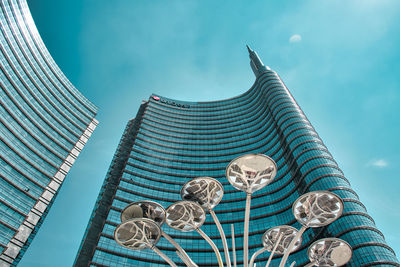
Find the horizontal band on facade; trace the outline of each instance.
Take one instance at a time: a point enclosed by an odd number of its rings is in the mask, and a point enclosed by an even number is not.
[[[46,126],[50,128],[71,144],[75,143],[68,137],[53,125],[48,119],[44,117],[44,115],[35,108],[24,95],[24,94],[20,92],[19,87],[15,84],[13,80],[10,80],[10,77],[8,77],[9,81],[16,90],[21,98],[22,98],[29,107],[34,111],[36,115],[42,119],[42,120],[46,125]],[[16,100],[9,93],[6,87],[4,87],[2,83],[0,85],[4,91],[8,96],[11,100],[28,119],[29,117],[32,121],[33,120],[23,108],[22,109],[20,105],[15,104]],[[0,65],[1,70],[4,72],[3,66]],[[7,75],[9,74],[5,73],[7,77]],[[0,49],[2,49],[1,47],[0,45]],[[64,128],[66,128],[65,126],[64,124]],[[26,83],[25,86],[27,86]]]
[[[45,170],[44,168],[40,168],[38,163],[34,163],[24,155],[20,152],[15,150],[9,143],[10,142],[4,142],[3,138],[0,138],[0,142],[3,142],[9,149],[13,153],[21,159],[27,163],[28,164],[24,166],[22,166],[26,168],[28,167],[27,165],[31,166],[33,168],[39,173],[40,173],[44,176],[49,179],[49,182],[51,180],[52,176],[49,171]],[[9,155],[7,155],[7,162],[10,162],[11,159],[14,159],[14,161],[20,162],[22,161],[17,158],[12,157]],[[12,168],[16,170],[16,169],[18,165],[16,164],[11,164],[9,165],[13,167]],[[0,157],[5,161],[6,161],[4,155]],[[31,170],[29,170],[29,173],[31,173]],[[57,169],[53,167],[55,170]]]
[[[184,110],[187,111],[183,113],[171,108],[171,106],[159,102],[154,101],[150,101],[147,110],[150,109],[156,113],[166,117],[172,119],[180,119],[186,121],[197,118],[200,120],[204,118],[204,117],[211,121],[237,117],[232,113],[240,115],[243,114],[250,108],[252,110],[259,109],[259,106],[254,104],[259,104],[264,100],[260,97],[265,95],[265,90],[270,90],[271,90],[277,86],[281,86],[279,82],[276,82],[276,79],[268,79],[263,81],[263,85],[267,83],[267,87],[272,86],[269,88],[263,88],[264,90],[261,90],[261,88],[255,88],[252,92],[251,96],[244,101],[239,103],[235,106],[229,107],[229,113],[226,112],[226,109],[212,109],[208,108],[200,111],[207,114],[201,114],[196,110]],[[271,84],[270,81],[274,81]],[[219,118],[220,115],[223,118]],[[193,106],[194,108],[197,106]]]
[[[40,184],[36,181],[30,177],[25,174],[21,172],[21,170],[14,168],[13,164],[10,164],[10,162],[0,154],[0,158],[4,161],[10,166],[13,166],[13,169],[21,175],[28,180],[33,183],[40,188],[44,189],[46,187]]]
[[[377,261],[375,262],[361,265],[360,267],[379,266],[377,265],[389,265],[393,266],[400,267],[400,264],[395,262],[389,261]]]
[[[293,124],[296,123],[304,123],[308,126],[311,126],[309,127],[305,127],[310,130],[309,134],[312,135],[314,135],[319,139],[318,135],[316,134],[310,124],[306,122],[302,117],[300,120],[296,122],[291,122],[293,123],[288,125],[281,131],[284,131]],[[151,142],[147,140],[148,143],[152,143],[159,146],[167,147],[166,145],[165,145],[151,141]],[[285,121],[296,117],[294,116],[290,117],[285,119],[287,120],[281,122],[281,124],[285,123]],[[292,133],[290,132],[285,135],[285,138]],[[280,118],[281,117],[287,114],[288,113],[283,113],[285,114],[281,114]],[[268,135],[270,134],[272,129],[267,133]],[[176,148],[173,146],[167,146],[172,148]],[[180,146],[179,149],[182,149]],[[270,138],[274,138],[273,136]],[[264,142],[267,143],[268,141]],[[280,119],[279,117],[278,120]],[[157,138],[156,136],[155,138]]]
[[[82,131],[85,129],[77,124],[67,116],[49,99],[35,80],[31,75],[29,75],[25,65],[21,61],[21,59],[17,56],[17,52],[15,52],[14,48],[10,43],[3,31],[3,27],[1,27],[1,31],[2,31],[8,44],[12,49],[13,54],[14,58],[18,61],[19,66],[24,70],[24,75],[28,78],[30,83],[32,83],[38,92],[40,92],[41,96],[45,98],[49,106],[46,105],[45,102],[40,99],[32,91],[33,87],[28,85],[26,81],[16,69],[14,64],[8,53],[6,53],[1,46],[1,50],[3,54],[7,60],[8,64],[11,68],[13,70],[14,74],[18,79],[24,86],[25,88],[31,95],[35,100],[36,103],[40,105],[43,110],[52,117],[52,119],[59,123],[61,125],[66,125],[67,121],[79,130]],[[56,110],[66,120],[63,121],[53,114],[55,113],[50,110],[50,106]],[[3,70],[5,75],[9,81],[13,80],[9,75],[9,73]],[[18,90],[20,88],[14,88]],[[74,134],[73,132],[70,133]]]
[[[43,148],[50,153],[56,157],[61,160],[63,159],[63,156],[58,152],[54,150],[51,146],[44,142],[38,137],[37,138],[36,134],[33,134],[31,130],[23,124],[20,124],[20,122],[16,120],[14,116],[7,112],[7,114],[12,117],[18,125],[19,126],[32,138],[39,144],[41,148]],[[13,125],[7,122],[2,118],[0,118],[0,123],[2,123],[12,135],[16,137],[22,143],[33,151],[37,151],[37,147],[25,143],[28,143],[20,136],[24,134],[17,130],[14,129],[16,128],[9,125]],[[35,152],[35,154],[39,154],[42,152]],[[2,106],[2,103],[0,103],[0,106]],[[48,162],[47,158],[46,159]]]
[[[393,249],[387,245],[382,243],[372,242],[368,243],[365,243],[354,246],[352,246],[353,251],[355,250],[369,246],[377,246],[382,247],[388,250],[394,254],[395,256],[395,253]]]
[[[196,155],[194,155],[190,158],[197,157],[196,160],[184,159],[180,159],[174,156],[180,156],[184,157],[185,156],[190,157],[186,155],[184,155],[184,156],[177,153],[173,153],[168,151],[161,154],[162,153],[152,153],[133,147],[131,152],[135,152],[141,154],[145,156],[149,156],[153,158],[169,161],[180,162],[180,163],[203,164],[208,164],[225,163],[227,166],[230,161],[230,159],[218,160],[213,157],[211,158],[207,158],[207,161],[203,160],[199,160],[200,158]],[[155,148],[151,147],[147,147],[143,144],[137,144],[136,142],[135,146],[140,146],[138,147],[144,148],[150,151]],[[330,155],[329,151],[325,148],[324,147],[320,147],[319,149],[326,153]],[[310,149],[308,149],[309,148],[302,150],[308,152]],[[312,150],[316,149],[316,147],[312,147],[311,150]],[[173,156],[172,157],[165,157],[169,155]],[[323,145],[322,142],[319,142],[320,145]],[[260,153],[266,153],[266,151],[262,152]],[[237,152],[233,153],[237,155]],[[298,147],[296,144],[296,148]],[[159,151],[162,152],[162,150]]]
[[[383,239],[384,237],[383,233],[374,227],[361,225],[362,226],[356,226],[345,230],[336,234],[336,238],[337,236],[338,238],[349,233],[350,233],[354,231],[363,230],[368,230],[373,231],[380,235]],[[351,213],[350,215],[352,215]],[[373,219],[372,220],[373,222]]]
[[[11,180],[0,174],[0,178],[4,180],[9,184],[14,187],[22,193],[27,196],[33,200],[37,200],[37,199],[24,189],[20,187],[13,182]]]
[[[226,107],[235,103],[239,103],[240,106],[240,102],[241,98],[246,100],[248,96],[248,94],[250,94],[259,87],[260,81],[267,78],[267,79],[271,77],[278,77],[276,73],[274,71],[270,71],[267,73],[265,73],[257,79],[255,81],[249,90],[237,96],[230,98],[222,100],[203,102],[185,102],[185,104],[189,104],[194,110],[200,112],[204,109],[208,109],[216,107]],[[150,101],[169,108],[170,109],[175,109],[180,111],[183,110],[177,107],[166,104],[160,103],[160,102],[150,98]],[[176,101],[178,100],[174,100],[164,97],[161,98],[172,101]],[[224,110],[226,109],[222,109],[220,110]]]
[[[163,197],[162,198],[158,198],[153,195],[144,194],[139,192],[120,187],[117,187],[120,189],[126,192],[134,194],[139,194],[144,197],[150,198],[162,201],[171,202],[171,203],[178,200],[179,199],[167,199]],[[252,199],[255,199],[270,195],[277,192],[282,191],[280,190],[286,186],[287,185],[285,185],[280,188],[275,189],[275,190],[255,195],[253,195]],[[343,179],[344,177],[340,175],[336,174],[325,174],[314,178],[320,180],[324,178],[336,178]],[[231,200],[221,200],[220,204],[227,203],[228,203],[240,201],[243,201],[247,198],[243,197],[242,198],[238,198]],[[289,192],[285,195],[280,198],[280,199],[285,197],[295,192],[300,185],[298,184]],[[181,191],[175,190],[171,193],[175,193],[178,197],[180,196],[180,192]],[[230,191],[223,193],[225,194],[232,193],[236,193],[239,191],[231,190]],[[303,181],[306,177],[304,176],[302,177],[301,177],[299,181]],[[287,183],[293,182],[293,178],[290,178]],[[160,188],[159,192],[170,192],[168,191],[164,191],[164,190]],[[221,211],[216,211],[217,214]],[[145,185],[141,184],[139,185],[145,187],[143,186]],[[275,202],[280,202],[277,200],[275,200]],[[345,188],[341,189],[339,190],[345,190],[343,189]],[[129,203],[130,202],[124,201],[125,202]],[[125,181],[128,179],[124,179]],[[146,188],[148,188],[147,185]]]
[[[275,83],[274,82],[274,86],[270,88],[267,87],[271,85],[271,84],[266,85],[266,87],[258,89],[257,90],[259,93],[261,97],[259,99],[255,100],[259,102],[271,101],[271,97],[273,98],[281,96],[281,98],[275,99],[274,102],[281,99],[287,94],[284,92],[282,92],[282,85]],[[209,120],[216,120],[220,118],[213,118],[216,114],[210,113],[212,114],[207,115],[203,115],[206,117],[211,119]],[[167,116],[162,116],[162,120],[163,119],[169,120],[168,117],[172,117],[173,118],[172,116],[167,114]],[[290,103],[294,103],[289,99],[288,98],[286,102]],[[251,110],[258,109],[258,107],[251,107]],[[184,119],[185,118],[173,117],[178,118],[184,121],[186,120]],[[177,113],[169,112],[172,114],[177,115]],[[294,106],[298,109],[297,105]],[[154,108],[154,106],[151,106],[151,108]],[[192,115],[193,118],[196,115]],[[248,109],[244,111],[248,111]],[[170,111],[166,111],[167,113]],[[190,115],[185,115],[188,116]]]
[[[18,17],[16,13],[19,8],[9,8],[12,12],[14,17],[12,19],[9,15],[4,9],[5,6],[3,2],[1,5],[3,9],[3,14],[7,14],[6,15],[8,26],[12,33],[14,38],[19,36],[12,25],[16,26],[19,30],[20,36],[25,38],[18,38],[18,44],[23,53],[31,67],[39,78],[40,76],[37,72],[37,68],[32,65],[24,49],[21,48],[23,42],[28,49],[31,55],[32,55],[40,69],[45,75],[47,79],[51,82],[61,95],[83,115],[90,119],[96,114],[97,108],[91,103],[92,107],[88,107],[86,103],[85,103],[71,91],[70,87],[65,84],[59,76],[54,70],[52,64],[47,63],[50,56],[46,57],[43,53],[48,51],[43,51],[39,49],[40,45],[37,44],[37,40],[33,37],[29,27],[26,27],[26,32],[22,28],[23,24],[25,27],[25,23],[18,23]],[[60,83],[64,89],[68,90],[72,97],[76,100],[90,112],[84,111],[74,103],[74,101],[63,92],[59,87],[49,75],[43,66],[38,58],[37,54],[33,51],[32,46],[27,39],[31,39],[35,45],[36,50],[40,53],[41,57],[46,64],[46,65],[54,76]],[[27,31],[31,35],[29,36],[25,35]],[[41,79],[44,84],[48,84],[46,82]],[[87,101],[85,97],[81,95],[81,97]],[[14,19],[15,23],[10,20]],[[10,47],[15,48],[11,44]],[[42,46],[44,49],[45,47],[43,44]],[[60,103],[63,102],[59,99]],[[90,115],[87,113],[91,113]]]
[[[137,165],[131,162],[127,162],[127,164],[136,168],[172,177],[181,177],[186,179],[179,184],[183,185],[186,182],[187,178],[195,178],[199,175],[191,174],[182,174],[172,173],[164,171],[160,171]],[[284,173],[280,174],[281,175],[277,177],[269,184],[271,185],[277,182],[284,177],[291,171],[294,171],[290,168],[295,164],[299,164],[295,161],[303,154],[299,154],[290,164]],[[315,156],[308,159],[302,162],[297,168],[295,173],[297,173],[305,164],[314,159],[318,159],[322,158],[331,159],[326,156],[318,156],[320,157]],[[337,166],[336,164],[325,164],[321,167],[329,167],[333,168],[337,170],[342,174],[341,170]],[[129,174],[136,175],[137,174],[125,168],[124,172]],[[312,172],[316,168],[321,165],[316,165],[310,168],[307,172]],[[223,178],[224,175],[219,176],[211,175],[209,177],[218,178]],[[229,181],[219,181],[224,185],[229,185]],[[279,159],[275,159],[278,163],[282,158],[282,154]],[[163,166],[154,164],[152,165],[156,166],[165,167]],[[151,177],[145,176],[146,178],[155,179]],[[344,178],[348,184],[349,183],[347,179]],[[221,172],[225,169],[221,169],[220,168]],[[283,167],[281,165],[278,169]],[[332,159],[331,162],[335,163]]]
[[[215,151],[215,147],[206,148],[206,147],[220,145],[227,145],[246,140],[250,140],[252,141],[241,145],[250,145],[258,142],[268,137],[268,140],[264,142],[267,143],[278,136],[279,134],[271,135],[276,129],[272,128],[273,124],[273,119],[269,118],[267,121],[262,123],[261,127],[257,127],[257,131],[241,132],[233,136],[222,136],[218,139],[225,139],[235,137],[239,138],[217,141],[211,141],[207,143],[203,142],[194,142],[181,137],[180,140],[176,137],[167,133],[159,134],[154,134],[155,132],[146,127],[142,128],[152,133],[148,133],[141,131],[140,134],[147,137],[159,140],[157,141],[151,141],[142,137],[138,137],[139,140],[164,147],[172,148],[185,149],[183,146],[171,145],[166,145],[163,143],[159,143],[158,141],[176,144],[180,144],[186,146],[197,146],[200,151],[206,151],[214,149]],[[298,130],[303,130],[312,133],[313,128],[302,119],[297,118],[294,116],[289,116],[286,120],[292,120],[291,122],[283,121],[286,125],[283,127],[282,132],[286,131],[290,128],[297,126],[297,127],[289,130],[285,135],[289,135]],[[232,145],[224,147],[224,149],[239,147]],[[196,141],[203,140],[208,140],[206,139],[191,139]],[[177,139],[175,140],[170,138],[172,137]],[[278,125],[279,128],[282,125]]]
[[[172,120],[164,117],[158,117],[151,113],[145,112],[146,120],[152,121],[168,127],[174,126],[175,128],[193,130],[209,130],[211,135],[212,132],[210,130],[224,129],[228,126],[224,122],[209,124],[199,124],[204,127],[186,127],[183,125],[194,125],[191,123],[186,123],[185,120],[181,121]],[[278,105],[287,104],[289,105],[281,108],[282,109],[286,108],[291,107],[298,109],[298,107],[294,105],[290,100],[286,99],[284,93],[280,92],[281,86],[273,87],[274,91],[267,92],[270,94],[277,93],[272,98],[274,102],[277,101],[282,100]],[[252,113],[247,110],[248,112],[245,113],[245,117],[241,120],[234,120],[228,122],[230,123],[234,122],[228,127],[240,126],[259,118],[256,118]],[[270,101],[269,96],[264,97],[260,101],[264,103],[267,102],[266,105],[255,108],[257,112],[268,110],[271,111],[267,107],[268,104],[273,105],[267,101]],[[205,127],[203,126],[217,125],[220,127]],[[251,119],[246,121],[243,119]],[[155,120],[156,117],[160,120]],[[165,123],[170,121],[170,124]],[[209,116],[213,116],[211,113]]]
[[[65,151],[68,151],[68,148],[58,140],[51,135],[48,134],[43,128],[43,127],[34,120],[28,116],[27,115],[26,111],[24,109],[23,111],[21,107],[17,107],[21,112],[32,125],[36,127],[38,131],[39,131],[44,135],[51,140],[51,142],[59,147]],[[31,128],[29,126],[29,128],[25,125],[21,121],[8,106],[4,103],[2,99],[0,99],[0,104],[15,121],[28,132],[29,132],[31,136],[40,139],[33,132],[33,130],[27,130]],[[14,99],[13,101],[11,98],[12,103],[17,106],[17,104]],[[0,84],[3,90],[4,89],[5,89],[2,84]],[[45,141],[40,141],[43,142]]]
[[[52,175],[49,173],[45,173],[45,168],[41,167],[40,164],[46,163],[55,169],[59,168],[58,167],[55,163],[49,160],[44,156],[42,152],[38,151],[35,147],[33,147],[23,139],[17,135],[11,130],[7,124],[3,124],[13,137],[15,137],[25,148],[29,150],[44,162],[33,162],[29,157],[29,159],[20,153],[15,147],[19,147],[14,144],[10,144],[9,139],[3,138],[3,136],[0,136],[0,140],[4,143],[16,154],[31,165],[33,167],[45,175],[50,176]],[[62,160],[62,157],[58,159]]]
[[[177,144],[191,145],[203,145],[207,146],[225,144],[231,142],[235,142],[252,138],[253,137],[259,137],[260,133],[259,132],[265,131],[263,136],[268,135],[275,129],[270,128],[274,122],[272,114],[268,114],[268,116],[257,118],[257,121],[252,122],[250,126],[248,125],[244,126],[243,129],[239,129],[232,133],[232,131],[226,131],[227,135],[219,135],[214,137],[210,140],[210,137],[204,136],[200,133],[196,133],[190,137],[185,134],[185,136],[173,134],[169,131],[156,131],[152,124],[147,125],[146,121],[143,122],[141,128],[145,131],[140,131],[140,134],[166,142],[169,142]],[[313,128],[308,124],[304,118],[300,118],[296,115],[290,115],[277,127],[281,127],[284,123],[286,124],[282,131],[286,131],[290,127],[295,124],[301,124],[313,131]],[[282,117],[295,112],[291,110],[287,110],[280,116]],[[208,141],[210,142],[191,142],[191,140],[200,141]],[[214,140],[218,140],[220,139],[228,139],[223,141],[211,141]],[[288,122],[287,121],[294,119],[294,121]],[[267,121],[262,121],[265,117]],[[234,137],[239,137],[235,139]]]
[[[15,28],[11,26],[10,18],[7,12],[5,12],[8,25],[8,29],[10,29],[10,35],[13,36],[15,41],[18,45],[18,47],[24,58],[36,76],[46,88],[50,93],[58,102],[65,109],[83,124],[89,123],[83,120],[64,103],[53,91],[44,80],[38,71],[33,65],[22,44],[25,43],[25,45],[29,50],[31,54],[35,60],[37,65],[41,68],[42,72],[58,92],[60,92],[58,86],[54,84],[54,82],[47,74],[44,70],[40,63],[37,59],[36,55],[31,49],[30,45],[26,45],[25,39],[23,41],[19,38],[15,38],[18,34],[16,33]],[[46,94],[43,94],[42,90],[40,89],[38,90],[42,93],[43,97],[57,109],[57,111],[64,115],[65,118],[69,118],[58,106],[56,103],[49,99]],[[32,83],[34,83],[38,88],[43,88],[32,79],[30,74],[27,70],[26,65],[21,63],[22,62],[16,58],[20,57],[15,57],[25,71],[25,75],[31,79]],[[3,34],[15,56],[18,52],[17,53],[14,45],[13,47],[10,43],[9,35],[5,35]],[[90,118],[86,113],[82,113],[80,114]],[[3,23],[2,26],[6,26]],[[3,7],[3,4],[0,5]],[[72,105],[72,102],[69,103]],[[79,127],[78,125],[75,126]],[[65,100],[68,101],[68,99]]]
[[[0,221],[0,225],[1,224],[6,227],[10,229],[15,232],[16,232],[18,231],[19,230],[14,227],[5,222],[4,223],[1,219]],[[1,246],[6,247],[5,245],[1,244],[0,244]],[[2,201],[1,201],[2,203],[4,202]]]
[[[4,205],[9,209],[15,212],[24,217],[28,216],[24,212],[20,210],[16,207],[15,207],[10,203],[6,201],[4,201],[1,197],[0,199],[0,203]]]

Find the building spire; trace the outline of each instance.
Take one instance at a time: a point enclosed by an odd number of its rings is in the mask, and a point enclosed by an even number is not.
[[[250,55],[253,51],[254,52],[246,43],[246,46],[248,50],[248,51]]]
[[[246,46],[247,48],[249,53],[250,61],[250,65],[253,71],[257,78],[261,73],[262,73],[270,69],[264,65],[259,57],[256,52],[251,49],[247,44]]]

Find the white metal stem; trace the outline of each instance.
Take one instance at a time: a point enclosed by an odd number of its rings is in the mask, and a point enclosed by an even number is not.
[[[272,250],[267,262],[266,267],[270,267],[269,266],[272,260],[273,256],[274,255],[279,244],[283,236],[283,233],[281,233],[278,238],[274,246],[273,250]]]
[[[296,262],[294,260],[291,265],[290,266],[290,267],[294,267],[294,266]]]
[[[288,258],[296,243],[300,238],[304,232],[308,227],[303,225],[301,229],[298,232],[291,242],[286,250],[282,259],[280,263],[279,267],[284,267]]]
[[[162,232],[162,236],[168,240],[180,253],[180,254],[183,258],[183,262],[189,267],[196,267],[199,266],[195,263],[193,261],[188,255],[184,249],[171,237],[166,233],[163,230]]]
[[[187,264],[187,261],[183,255],[177,250],[175,251],[176,253],[179,257],[186,265],[187,266],[189,267],[190,266],[188,262]]]
[[[232,245],[233,261],[234,267],[237,267],[236,255],[235,242],[235,235],[234,226],[235,225],[231,224],[231,229],[232,241]]]
[[[249,225],[250,212],[251,198],[251,193],[247,193],[246,198],[245,214],[244,223],[243,245],[243,265],[244,267],[248,267],[248,245]]]
[[[311,262],[304,266],[305,267],[312,267],[316,265],[316,262],[314,261],[312,262]]]
[[[264,247],[260,249],[253,254],[250,260],[250,262],[249,266],[252,267],[253,267],[254,262],[257,256],[262,253],[266,251],[268,249]]]
[[[172,267],[177,267],[177,265],[166,255],[157,248],[158,247],[153,246],[153,247],[150,248],[155,252],[162,258]]]
[[[223,229],[218,218],[215,213],[211,208],[209,211],[219,231],[223,245],[224,250],[224,254],[226,262],[227,267],[231,267],[231,262],[229,252],[229,250],[225,234]]]
[[[213,241],[209,238],[207,234],[203,232],[200,228],[197,228],[196,230],[210,245],[213,249],[216,255],[218,262],[219,267],[224,267],[223,264],[222,258],[218,248]]]

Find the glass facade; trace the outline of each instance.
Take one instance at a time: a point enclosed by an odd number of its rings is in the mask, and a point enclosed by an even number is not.
[[[230,225],[234,223],[235,229],[238,266],[242,265],[243,223],[246,193],[234,189],[225,177],[225,168],[232,159],[246,153],[263,153],[273,158],[278,166],[278,174],[271,184],[253,194],[249,239],[250,256],[261,247],[261,235],[269,228],[284,224],[300,228],[291,211],[292,203],[301,195],[309,191],[328,190],[337,194],[344,200],[344,214],[329,226],[306,230],[301,248],[290,256],[289,262],[296,261],[296,266],[304,266],[308,260],[306,253],[309,245],[318,239],[326,237],[337,237],[345,240],[353,247],[354,256],[347,266],[400,266],[392,249],[386,245],[383,235],[376,227],[372,219],[318,135],[277,74],[263,65],[255,52],[249,49],[252,68],[257,78],[251,89],[239,96],[226,100],[211,102],[187,102],[174,100],[155,95],[143,102],[136,117],[128,123],[100,192],[75,261],[75,266],[168,266],[161,258],[150,250],[132,251],[118,245],[113,238],[114,229],[120,222],[120,211],[132,201],[154,200],[166,208],[174,202],[180,200],[180,189],[185,182],[199,176],[208,176],[216,178],[223,184],[225,192],[222,200],[215,210],[227,236],[229,247],[231,243]],[[164,225],[162,229],[176,240],[199,266],[217,266],[217,261],[211,248],[196,232],[186,233],[179,232]],[[209,214],[202,230],[210,236],[223,253],[218,231]],[[174,249],[165,239],[161,239],[157,246],[180,266],[185,266],[175,253]],[[256,258],[257,265],[264,266],[269,255],[265,253]],[[272,266],[278,266],[281,257],[274,257]]]
[[[0,233],[0,266],[17,265],[36,233],[48,211],[66,175],[98,123],[94,118],[98,109],[75,88],[60,70],[50,55],[38,33],[25,0],[0,0],[0,58],[1,62],[0,81]]]

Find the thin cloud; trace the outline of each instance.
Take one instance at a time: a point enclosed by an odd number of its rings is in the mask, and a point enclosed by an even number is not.
[[[295,34],[291,36],[289,40],[290,43],[296,43],[301,41],[302,39],[301,35],[297,34]]]
[[[388,162],[384,159],[375,159],[377,160],[373,160],[368,164],[371,166],[380,168],[384,168],[388,166]]]

